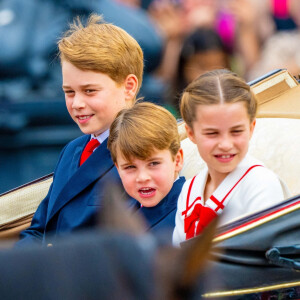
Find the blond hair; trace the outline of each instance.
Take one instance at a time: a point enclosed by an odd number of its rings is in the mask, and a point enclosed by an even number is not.
[[[160,106],[147,102],[138,102],[131,108],[121,110],[112,124],[110,128],[110,134],[108,140],[108,148],[111,152],[112,160],[117,164],[117,154],[120,153],[126,160],[131,161],[132,158],[137,158],[143,160],[145,160],[151,156],[155,150],[170,150],[173,159],[180,148],[180,140],[175,117],[166,109]]]
[[[196,119],[196,107],[199,105],[205,105],[242,102],[245,103],[247,111],[250,121],[253,121],[256,115],[257,107],[257,103],[255,97],[248,84],[241,78],[237,76],[237,74],[225,69],[217,69],[219,70],[210,71],[203,74],[189,84],[184,91],[181,98],[180,108],[181,114],[186,124],[192,129],[192,124]]]
[[[89,18],[85,27],[81,22],[79,17],[75,18],[69,29],[58,42],[59,53],[61,61],[67,61],[82,70],[87,70],[106,74],[118,84],[122,84],[129,74],[134,74],[138,79],[138,85],[137,94],[142,82],[144,62],[143,64],[143,52],[136,40],[125,31],[119,27],[112,24],[104,23],[102,16],[92,14]]]

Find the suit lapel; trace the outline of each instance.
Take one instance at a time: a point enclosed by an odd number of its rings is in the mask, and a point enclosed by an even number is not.
[[[90,139],[91,138],[88,138],[85,143],[79,146],[78,145],[74,151],[74,153],[73,158],[70,165],[68,180],[78,171],[80,159],[82,153],[86,145]]]
[[[65,205],[70,201],[83,190],[88,186],[100,178],[108,172],[114,165],[111,159],[110,153],[107,147],[107,138],[94,152],[82,166],[77,169],[67,182],[59,194],[48,217],[48,221]],[[78,166],[80,155],[76,154],[77,159],[75,159],[75,154],[72,164],[77,164]]]

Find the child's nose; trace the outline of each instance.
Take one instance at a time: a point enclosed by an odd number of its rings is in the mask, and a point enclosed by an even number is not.
[[[73,99],[72,106],[73,109],[78,109],[83,108],[85,107],[85,103],[84,100],[82,96],[78,94],[76,94]]]
[[[137,179],[136,177],[137,182],[144,182],[150,179],[150,177],[147,171],[143,170],[139,171],[138,174]]]
[[[225,151],[229,151],[233,146],[232,140],[228,137],[225,137],[223,138],[219,141],[218,147],[222,150]]]

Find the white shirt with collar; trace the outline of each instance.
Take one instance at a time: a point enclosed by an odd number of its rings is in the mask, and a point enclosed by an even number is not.
[[[101,145],[108,137],[109,135],[109,129],[107,129],[107,130],[100,134],[101,135],[96,136],[93,134],[91,134],[91,139],[97,139]]]

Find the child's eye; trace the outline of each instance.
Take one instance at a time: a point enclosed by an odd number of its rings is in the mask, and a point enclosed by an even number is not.
[[[72,90],[64,90],[64,93],[68,95],[70,95],[74,93],[74,91]]]
[[[234,135],[238,135],[242,133],[244,131],[242,130],[233,130],[232,132]]]
[[[129,165],[123,168],[126,170],[130,170],[135,168],[135,166],[131,165]]]
[[[93,89],[87,89],[85,92],[88,94],[90,94],[96,91]]]
[[[206,132],[205,135],[210,136],[218,135],[217,134],[217,132]]]
[[[156,166],[160,164],[160,162],[156,161],[154,161],[150,163],[150,166]]]

